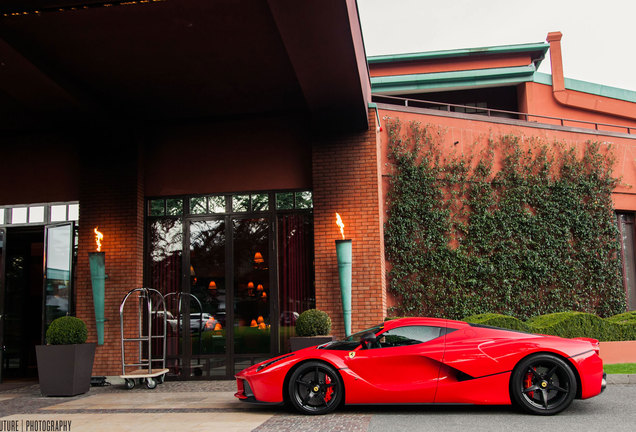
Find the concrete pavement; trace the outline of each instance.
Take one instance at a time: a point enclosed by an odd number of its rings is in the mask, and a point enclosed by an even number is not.
[[[44,431],[48,430],[87,431],[179,431],[184,430],[236,432],[251,431],[261,432],[346,431],[362,432],[416,430],[482,430],[487,431],[533,430],[544,427],[581,431],[605,429],[609,423],[612,431],[633,430],[631,418],[636,410],[636,385],[610,384],[615,381],[636,383],[636,375],[628,376],[610,376],[608,389],[601,396],[584,401],[575,401],[571,407],[560,415],[547,418],[520,414],[508,407],[442,406],[393,407],[389,406],[369,407],[348,407],[326,416],[304,416],[280,407],[255,406],[239,402],[233,396],[235,381],[211,381],[167,382],[152,390],[142,387],[127,391],[120,385],[92,388],[87,394],[69,398],[41,397],[37,383],[15,388],[5,384],[0,386],[0,431]],[[578,424],[578,429],[569,428]],[[623,422],[625,416],[631,420]]]

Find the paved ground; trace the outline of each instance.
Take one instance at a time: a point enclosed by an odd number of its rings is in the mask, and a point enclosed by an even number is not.
[[[521,414],[507,407],[444,406],[394,407],[348,407],[333,414],[315,417],[298,415],[283,408],[254,406],[239,402],[233,397],[234,381],[206,381],[202,382],[167,382],[152,390],[141,388],[126,390],[121,386],[93,387],[87,394],[69,398],[41,397],[37,384],[12,388],[4,383],[0,388],[0,431],[29,431],[64,430],[76,432],[83,431],[180,431],[184,430],[238,432],[245,431],[270,432],[391,431],[526,431],[549,430],[572,431],[634,431],[633,421],[636,410],[636,385],[611,384],[601,396],[585,401],[577,401],[564,413],[551,417],[540,417]]]

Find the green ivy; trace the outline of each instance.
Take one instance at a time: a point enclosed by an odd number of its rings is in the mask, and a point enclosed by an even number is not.
[[[552,145],[511,135],[489,140],[484,150],[474,158],[463,155],[444,155],[441,148],[444,133],[439,129],[414,122],[403,128],[399,120],[388,119],[390,186],[388,194],[388,218],[385,227],[386,255],[391,264],[390,289],[399,302],[390,312],[397,315],[422,315],[455,318],[490,312],[515,316],[523,319],[542,314],[573,310],[609,316],[626,310],[626,301],[620,274],[619,247],[611,194],[618,181],[611,172],[614,162],[610,152],[601,152],[600,143],[588,142],[581,156],[573,149],[557,143]]]

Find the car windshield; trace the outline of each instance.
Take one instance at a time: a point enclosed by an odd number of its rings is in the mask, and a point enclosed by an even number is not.
[[[353,334],[346,338],[345,337],[345,341],[360,342],[362,336],[369,333],[377,334],[384,327],[384,323],[383,323],[367,329]]]

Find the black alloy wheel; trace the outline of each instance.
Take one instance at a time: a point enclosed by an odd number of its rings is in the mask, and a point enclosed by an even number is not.
[[[551,415],[559,413],[568,407],[575,397],[577,390],[577,381],[571,367],[563,359],[551,354],[536,354],[523,359],[515,368],[511,376],[510,385],[510,391],[511,401],[531,414],[546,415]]]
[[[341,402],[343,395],[343,386],[341,378],[334,368],[322,362],[312,361],[303,364],[297,369],[293,373],[290,378],[288,387],[289,393],[289,399],[292,405],[301,413],[314,415],[325,414],[333,411]]]

